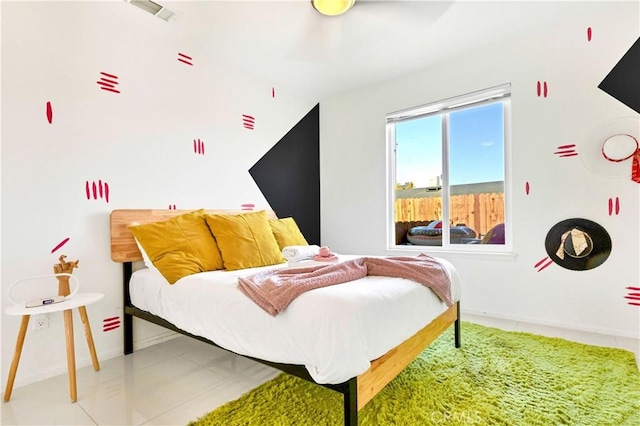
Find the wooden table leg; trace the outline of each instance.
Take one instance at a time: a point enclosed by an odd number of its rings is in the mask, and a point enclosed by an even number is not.
[[[65,335],[66,339],[68,371],[70,387],[70,395],[72,403],[77,401],[76,377],[75,360],[74,338],[73,327],[72,310],[70,309],[64,311]]]
[[[17,338],[16,345],[13,360],[11,365],[4,396],[4,402],[9,401],[11,396],[15,378],[27,330],[30,317],[30,315],[23,315],[19,333]]]
[[[89,321],[85,306],[81,306],[77,309],[79,309],[80,316],[83,323],[86,338],[92,360],[94,371],[99,371],[100,369],[99,363],[96,352],[93,339]]]

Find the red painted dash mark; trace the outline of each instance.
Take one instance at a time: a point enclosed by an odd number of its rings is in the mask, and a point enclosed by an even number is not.
[[[178,53],[178,61],[182,62],[191,66],[193,66],[193,62],[192,64],[193,58],[190,56],[182,53]]]
[[[620,202],[619,197],[615,197],[615,210],[614,207],[614,202],[613,198],[609,198],[608,203],[608,208],[609,216],[614,215],[612,214],[618,215],[620,211]]]
[[[246,203],[248,204],[242,204],[241,206],[241,210],[253,210],[255,206],[255,205],[251,203]]]
[[[108,183],[101,180],[99,180],[97,184],[94,180],[91,184],[89,181],[85,181],[85,193],[88,200],[92,198],[95,200],[99,199],[97,198],[104,199],[108,204],[109,200],[109,187]]]
[[[120,91],[114,88],[120,83],[117,80],[119,76],[103,72],[99,72],[102,76],[99,81],[96,82],[102,90],[109,91],[115,93],[120,93]]]
[[[194,153],[202,155],[206,154],[205,153],[205,146],[204,142],[199,139],[194,139],[193,142]]]
[[[529,195],[530,191],[530,185],[528,181],[525,184],[525,189],[526,195]]]
[[[609,216],[611,216],[613,211],[613,202],[612,198],[609,198],[608,203],[608,210]]]
[[[566,145],[558,146],[556,149],[558,150],[554,152],[554,154],[559,156],[560,157],[568,157],[577,156],[578,154],[575,149],[576,145],[574,144],[568,144],[570,145]]]
[[[242,118],[243,126],[244,127],[248,129],[253,130],[254,129],[255,119],[253,116],[242,114]]]
[[[541,267],[536,271],[539,272],[540,272],[549,266],[553,263],[553,259],[552,261],[548,256],[542,259],[534,265],[534,269],[535,268]]]
[[[589,43],[592,39],[592,29],[593,28],[589,27],[587,29],[587,39]]]
[[[537,81],[536,91],[538,97],[542,96],[546,98],[548,94],[548,88],[547,83],[546,81],[542,82],[541,81]]]
[[[275,89],[273,86],[271,89],[271,94],[272,98],[275,98]]]
[[[53,116],[51,103],[49,100],[46,104],[46,116],[49,123],[50,125],[52,122],[52,120]]]
[[[103,332],[111,331],[120,327],[120,318],[118,317],[111,317],[103,320]]]
[[[171,210],[176,210],[176,205],[174,204],[169,204],[168,209]]]
[[[193,58],[189,56],[182,53],[178,53],[178,57],[177,60],[188,65],[193,66],[192,60]]]
[[[66,244],[70,239],[71,238],[67,237],[54,247],[51,251],[52,254]]]

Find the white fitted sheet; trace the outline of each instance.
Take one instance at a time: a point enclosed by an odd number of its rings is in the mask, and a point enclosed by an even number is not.
[[[130,292],[133,305],[169,321],[179,328],[192,334],[204,337],[233,352],[273,362],[304,365],[317,383],[341,383],[366,371],[370,363],[417,332],[446,309],[446,305],[430,289],[407,279],[370,276],[346,283],[312,290],[295,299],[282,313],[273,317],[260,308],[237,288],[237,279],[266,269],[285,268],[287,264],[234,271],[213,271],[187,276],[170,285],[159,273],[145,268],[134,272],[130,282]],[[452,264],[443,259],[439,259],[446,268],[452,282],[452,296],[454,301],[460,301],[461,289],[459,277]],[[295,263],[295,266],[311,265],[313,261]],[[340,261],[359,257],[341,255]]]

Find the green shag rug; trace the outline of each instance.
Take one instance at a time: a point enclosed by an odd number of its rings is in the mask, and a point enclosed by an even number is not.
[[[454,349],[452,327],[441,336],[359,412],[359,425],[375,426],[390,425],[578,425],[583,426],[620,425],[640,426],[640,375],[633,353],[624,350],[592,346],[520,332],[511,332],[462,322],[462,348]],[[305,426],[341,425],[343,421],[342,394],[283,373],[279,376],[193,422],[189,426],[234,425],[250,426],[287,425]]]

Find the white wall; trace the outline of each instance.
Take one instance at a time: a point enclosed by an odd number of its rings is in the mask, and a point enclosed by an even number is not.
[[[638,117],[637,113],[596,87],[640,35],[638,2],[617,3],[603,2],[598,10],[587,13],[583,3],[575,2],[575,12],[559,25],[540,29],[526,37],[483,49],[400,78],[338,95],[321,103],[321,215],[322,243],[341,253],[376,254],[399,254],[404,252],[387,250],[385,114],[509,82],[512,86],[512,188],[514,243],[513,256],[471,255],[430,252],[448,259],[457,267],[463,282],[462,311],[638,338],[640,309],[625,303],[626,286],[640,286],[639,267],[640,249],[638,240],[640,208],[640,186],[629,179],[609,178],[589,172],[582,163],[581,157],[560,158],[552,154],[557,146],[574,143],[580,148],[599,124],[620,117]],[[556,222],[573,217],[582,217],[595,221],[607,229],[613,241],[612,253],[606,263],[590,271],[571,271],[554,264],[539,273],[533,266],[546,255],[543,239]],[[620,215],[609,215],[607,206],[610,197],[621,199]],[[536,96],[536,81],[546,81],[550,90],[547,99]],[[592,27],[593,39],[587,42],[587,27]],[[532,187],[529,196],[524,191],[527,180]]]
[[[122,328],[106,332],[102,330],[103,319],[122,315],[121,265],[111,261],[109,243],[109,211],[119,208],[167,208],[174,203],[178,209],[214,208],[239,209],[242,203],[254,203],[257,209],[270,208],[247,170],[317,103],[291,95],[282,87],[277,87],[273,98],[270,83],[248,78],[217,59],[216,51],[190,31],[190,16],[168,24],[125,3],[117,2],[2,2],[2,312],[9,306],[7,287],[21,277],[50,273],[60,254],[81,260],[75,274],[81,281],[83,291],[105,293],[104,300],[87,308],[100,360],[122,354]],[[51,314],[48,330],[28,331],[15,386],[67,371],[62,314]],[[2,314],[2,391],[5,385],[20,319]],[[136,346],[144,346],[165,335],[166,331],[136,320]],[[77,312],[75,318],[77,366],[90,365],[90,359]],[[111,199],[86,199],[85,183],[100,180],[109,184]],[[97,84],[101,70],[118,76],[120,95],[100,90]],[[242,127],[242,113],[256,117],[255,131]],[[205,156],[193,153],[193,139],[205,142]],[[193,57],[194,66],[185,65],[177,60],[179,51]],[[45,115],[47,101],[52,103],[53,117],[51,125]],[[53,254],[51,249],[68,236],[69,242]]]

